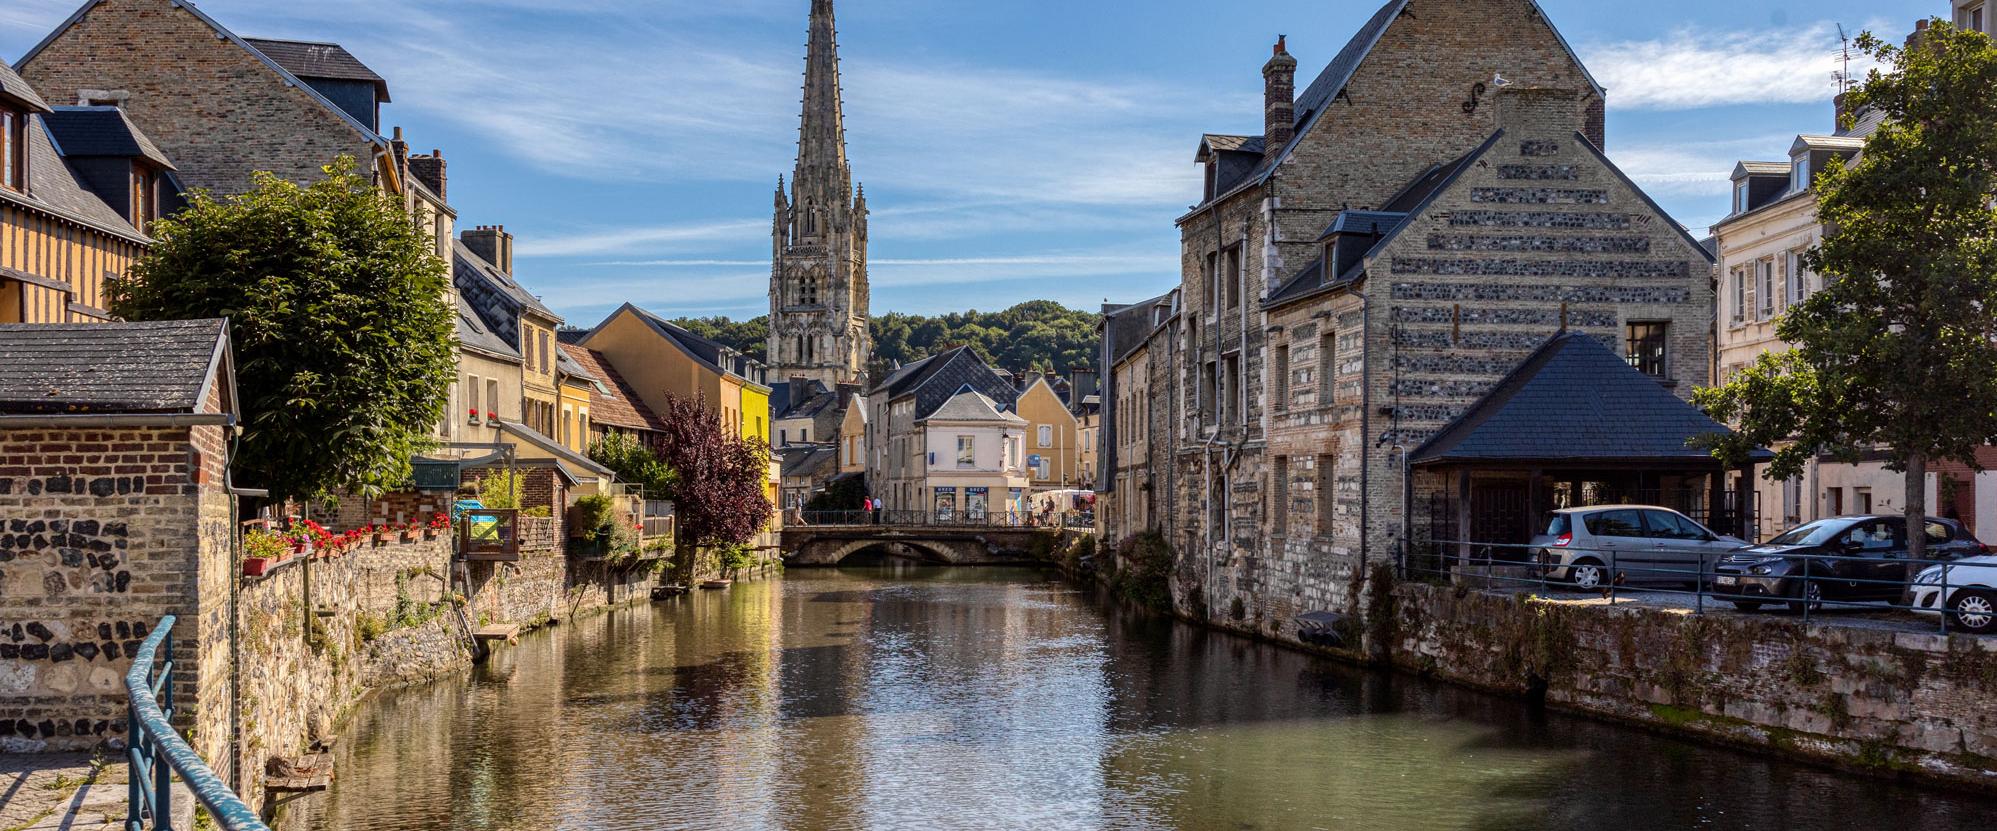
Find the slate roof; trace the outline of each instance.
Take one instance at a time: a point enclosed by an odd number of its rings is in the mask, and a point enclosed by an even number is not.
[[[32,112],[47,112],[51,108],[19,74],[3,60],[0,60],[0,97],[11,99],[23,105]]]
[[[57,108],[42,117],[61,154],[66,157],[84,157],[103,156],[127,158],[142,158],[171,171],[175,167],[164,153],[132,123],[121,108],[113,106],[66,106]]]
[[[526,290],[511,276],[475,253],[459,239],[453,241],[455,267],[468,276],[474,276],[489,284],[513,304],[521,308],[535,311],[546,317],[559,321],[560,317],[542,303],[539,298]]]
[[[799,389],[792,389],[793,384],[788,381],[771,384],[772,391],[770,397],[771,407],[776,419],[790,419],[814,417],[839,403],[839,395],[818,379],[807,380]]]
[[[50,212],[105,232],[142,242],[150,242],[150,238],[140,233],[116,211],[82,184],[64,160],[37,115],[26,132],[28,142],[30,187],[27,195],[0,189],[0,200],[13,201]]]
[[[1264,136],[1257,135],[1253,136],[1218,134],[1205,134],[1202,138],[1202,148],[1207,151],[1216,152],[1238,152],[1260,154],[1264,152],[1266,145]]]
[[[945,352],[908,364],[871,389],[868,395],[884,391],[890,401],[913,395],[916,399],[915,419],[924,419],[966,388],[983,393],[1002,406],[1010,408],[1017,399],[1018,393],[1009,380],[998,375],[968,347],[957,347]]]
[[[1146,342],[1146,337],[1156,326],[1153,319],[1157,305],[1166,302],[1171,298],[1170,292],[1123,307],[1104,307],[1104,335],[1109,341],[1111,352],[1109,363],[1113,365],[1128,355],[1138,346]],[[1109,367],[1105,367],[1104,372],[1107,377]]]
[[[586,381],[595,382],[602,380],[580,363],[565,349],[556,349],[556,369],[561,374]]]
[[[729,350],[724,345],[696,334],[656,314],[630,304],[626,304],[640,319],[662,336],[674,342],[709,368],[719,372],[740,376],[740,362],[731,359],[724,361],[724,354]]]
[[[0,413],[170,413],[199,411],[206,391],[228,354],[227,321],[220,319],[79,324],[0,324]]]
[[[560,350],[570,359],[594,375],[602,386],[591,388],[591,422],[635,430],[663,431],[666,425],[638,396],[635,390],[602,354],[574,344],[560,343]]]
[[[984,421],[1000,421],[1012,424],[1027,424],[1026,419],[1014,413],[1001,411],[993,399],[977,391],[965,390],[954,395],[927,416],[919,418],[918,422],[938,421],[967,422]]]
[[[1737,179],[1750,175],[1773,175],[1790,176],[1792,169],[1792,162],[1739,161],[1730,179]]]
[[[570,449],[548,436],[520,422],[504,420],[499,420],[499,429],[514,434],[564,463],[581,469],[606,479],[615,479],[615,474],[610,469]]]
[[[1674,462],[1692,466],[1718,466],[1707,451],[1686,445],[1693,438],[1729,430],[1670,392],[1656,379],[1636,369],[1594,336],[1566,331],[1549,338],[1461,416],[1409,454],[1412,464],[1496,462]],[[1768,458],[1766,451],[1758,451],[1757,458]]]
[[[456,328],[458,340],[461,346],[509,360],[518,361],[522,359],[520,353],[503,338],[493,332],[471,307],[460,293],[457,297],[457,315]]]
[[[834,463],[837,457],[837,448],[829,445],[796,445],[782,453],[781,476],[786,478],[811,475]]]
[[[326,42],[245,37],[244,42],[299,78],[323,78],[372,82],[382,103],[390,101],[386,80],[367,67],[339,44]]]

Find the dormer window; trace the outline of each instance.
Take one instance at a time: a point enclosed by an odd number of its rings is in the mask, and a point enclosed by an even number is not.
[[[1741,179],[1736,182],[1734,190],[1734,197],[1733,212],[1737,214],[1746,212],[1749,204],[1749,195],[1750,185],[1748,179]]]
[[[1810,162],[1810,157],[1808,153],[1796,155],[1793,160],[1790,186],[1792,192],[1800,192],[1808,189],[1811,183]]]
[[[150,224],[158,215],[158,173],[141,164],[133,164],[131,176],[131,208],[130,215],[133,226],[143,233],[148,233]]]
[[[26,193],[26,125],[29,119],[27,113],[0,105],[0,187],[17,192]]]

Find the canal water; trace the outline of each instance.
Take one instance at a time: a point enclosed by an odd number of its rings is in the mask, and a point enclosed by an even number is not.
[[[1693,744],[1580,718],[1535,712],[1521,702],[1345,665],[1181,624],[1106,612],[1079,592],[1032,570],[886,568],[791,572],[783,578],[595,616],[527,637],[469,676],[376,697],[347,726],[332,791],[293,803],[284,829],[1347,829],[1938,829],[1987,825],[1997,803]]]

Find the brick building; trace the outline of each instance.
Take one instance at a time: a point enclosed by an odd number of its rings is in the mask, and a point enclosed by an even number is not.
[[[1195,159],[1207,169],[1203,199],[1181,220],[1183,275],[1173,310],[1134,324],[1113,310],[1104,330],[1119,330],[1106,406],[1104,474],[1154,485],[1143,509],[1179,554],[1175,594],[1183,609],[1233,612],[1244,625],[1282,634],[1297,613],[1350,608],[1365,566],[1398,558],[1430,488],[1404,471],[1407,453],[1466,412],[1545,340],[1563,331],[1582,332],[1625,354],[1680,398],[1707,377],[1711,314],[1710,257],[1602,155],[1604,94],[1535,2],[1528,0],[1396,0],[1381,7],[1300,95],[1294,94],[1295,62],[1282,39],[1264,66],[1265,134],[1203,136]],[[1128,386],[1148,375],[1147,447],[1132,447]],[[1141,340],[1146,373],[1128,361]],[[1139,468],[1133,452],[1170,469]],[[1119,493],[1104,502],[1112,512],[1129,497]],[[1167,501],[1154,492],[1165,481],[1174,489]]]
[[[232,508],[227,489],[227,432],[236,420],[236,404],[225,320],[176,322],[0,325],[0,715],[0,751],[90,749],[126,730],[124,676],[132,652],[164,614],[174,614],[177,715],[205,759],[228,759],[230,588],[238,573],[231,547]]]

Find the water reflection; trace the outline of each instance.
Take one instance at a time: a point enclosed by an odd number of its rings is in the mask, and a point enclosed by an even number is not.
[[[334,790],[291,809],[287,829],[839,829],[888,828],[1503,829],[1885,827],[1919,816],[1924,827],[1952,827],[1986,815],[1994,803],[1858,779],[1581,720],[1527,713],[1517,702],[1340,666],[1257,643],[1163,621],[1106,615],[1073,591],[1032,571],[904,569],[795,572],[783,579],[595,617],[529,638],[468,678],[388,694],[366,705],[349,726]]]

